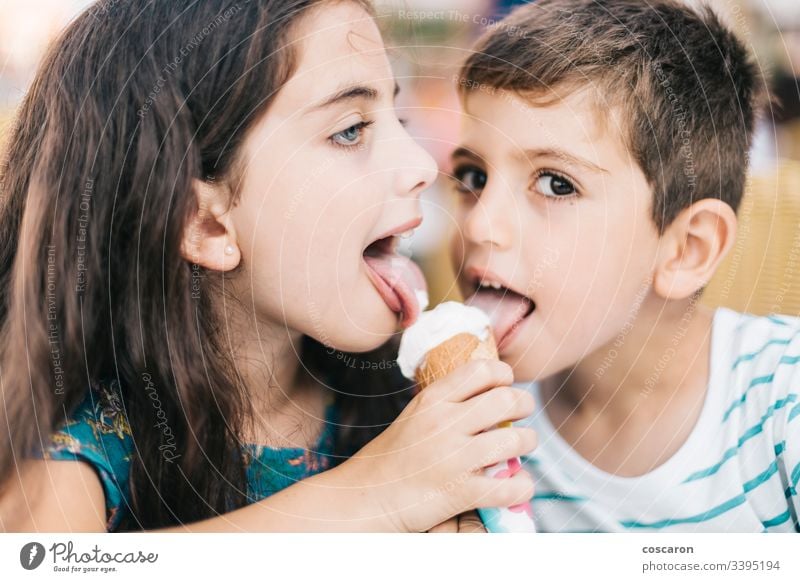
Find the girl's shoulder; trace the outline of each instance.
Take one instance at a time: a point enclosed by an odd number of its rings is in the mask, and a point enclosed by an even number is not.
[[[43,458],[54,460],[76,460],[86,462],[95,469],[104,489],[107,514],[107,530],[111,531],[117,528],[129,507],[130,496],[129,475],[131,461],[134,451],[133,440],[124,407],[119,384],[115,380],[94,385],[80,404],[60,428],[52,434],[43,451]]]

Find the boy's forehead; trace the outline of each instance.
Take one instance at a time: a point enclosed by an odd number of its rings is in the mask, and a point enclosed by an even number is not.
[[[619,115],[615,106],[603,110],[588,91],[575,91],[554,99],[544,100],[524,97],[514,92],[501,89],[493,90],[481,89],[467,93],[462,100],[462,119],[461,138],[462,144],[468,147],[481,145],[488,151],[506,150],[547,149],[570,150],[602,167],[604,162],[610,155],[627,156]]]

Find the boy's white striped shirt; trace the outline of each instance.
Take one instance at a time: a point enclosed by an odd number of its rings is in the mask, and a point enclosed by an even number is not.
[[[575,453],[558,434],[540,408],[533,417],[517,424],[533,426],[539,433],[539,446],[523,463],[537,480],[533,508],[539,531],[573,532],[577,531],[800,532],[798,485],[800,478],[800,319],[786,316],[757,317],[719,308],[715,313],[712,331],[709,388],[699,419],[685,443],[669,460],[644,476],[631,478],[617,477],[601,471]],[[537,384],[529,385],[541,407]]]

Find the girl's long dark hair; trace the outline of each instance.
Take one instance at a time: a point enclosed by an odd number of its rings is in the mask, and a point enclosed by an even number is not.
[[[236,429],[249,413],[247,398],[219,338],[220,320],[212,309],[212,297],[219,292],[219,274],[199,272],[182,258],[179,248],[186,220],[197,210],[192,180],[223,179],[236,169],[236,155],[243,138],[293,72],[297,58],[290,39],[291,28],[311,7],[335,0],[128,0],[98,3],[79,16],[51,48],[18,113],[0,176],[0,384],[3,401],[0,425],[11,441],[0,449],[0,484],[10,477],[17,463],[37,451],[98,380],[118,378],[136,449],[131,471],[133,528],[151,528],[210,517],[245,504],[245,477]],[[398,387],[396,368],[366,376],[308,337],[303,358],[337,385],[360,394],[339,397],[351,428],[340,441],[343,452],[353,452],[395,417],[408,393]],[[181,457],[170,463],[160,451],[165,433],[152,427],[164,417]],[[150,397],[156,389],[162,413],[155,410]],[[391,360],[361,355],[374,362]]]

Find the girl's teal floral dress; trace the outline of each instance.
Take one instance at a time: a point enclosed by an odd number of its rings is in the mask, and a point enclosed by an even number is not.
[[[77,460],[89,463],[97,472],[104,490],[106,503],[107,531],[115,531],[130,513],[129,469],[135,450],[130,428],[124,413],[118,385],[116,381],[92,388],[66,424],[51,436],[51,441],[43,452],[43,458],[55,460]],[[254,502],[269,496],[300,480],[330,468],[335,460],[333,455],[337,422],[335,406],[331,403],[327,408],[322,434],[312,451],[301,448],[275,448],[259,445],[245,444],[242,451],[247,469],[248,497]]]

